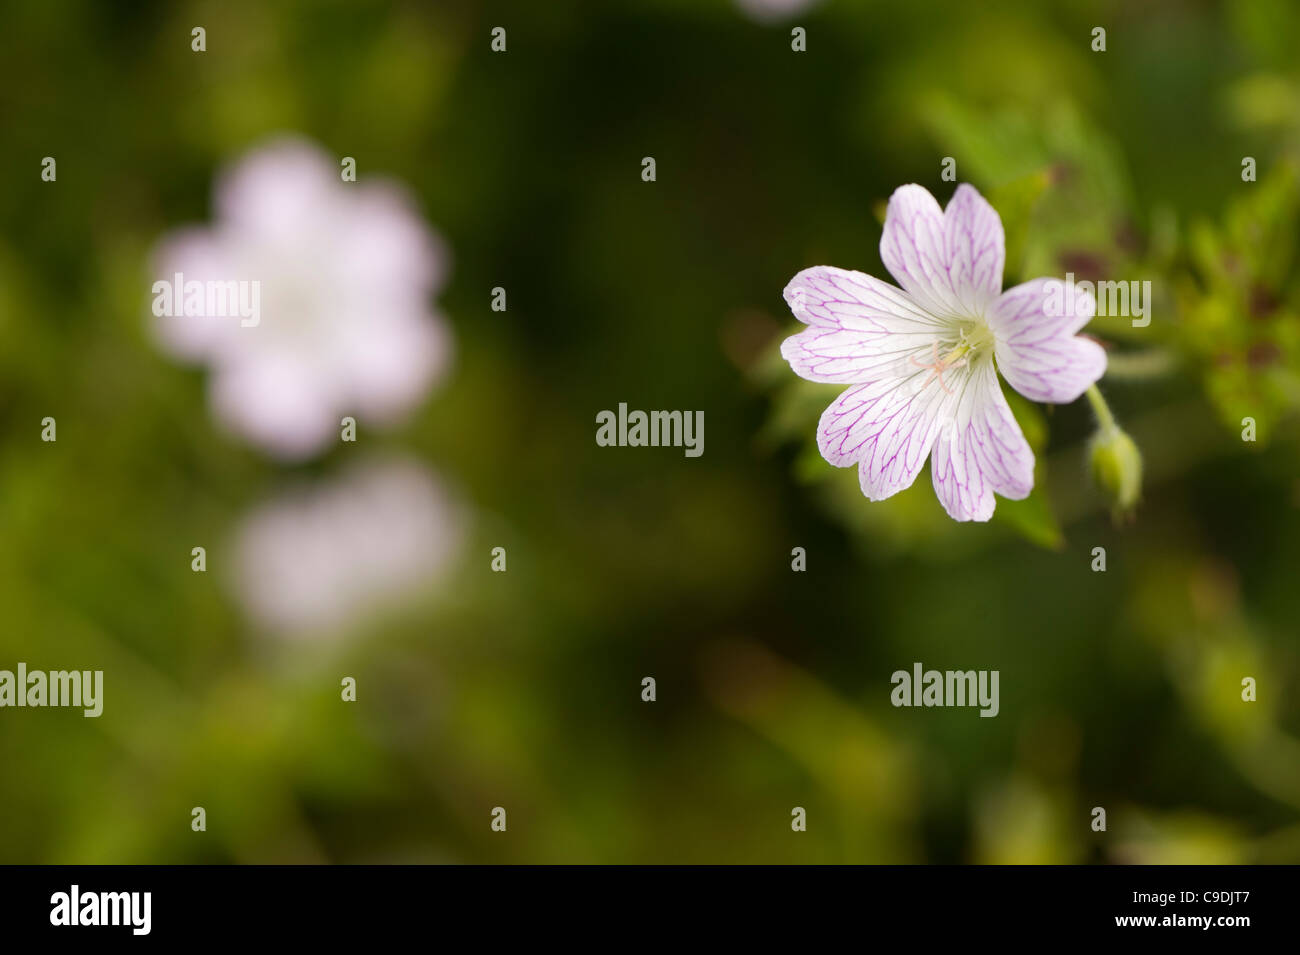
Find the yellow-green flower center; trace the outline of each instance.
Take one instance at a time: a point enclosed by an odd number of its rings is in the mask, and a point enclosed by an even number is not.
[[[941,362],[944,367],[949,367],[964,358],[970,363],[982,354],[991,354],[995,341],[992,331],[986,323],[976,320],[964,320],[956,325],[957,338],[951,350],[943,357]]]

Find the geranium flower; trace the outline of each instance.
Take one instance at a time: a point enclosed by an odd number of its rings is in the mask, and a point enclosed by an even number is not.
[[[307,141],[286,137],[251,152],[217,180],[213,226],[186,228],[163,238],[153,252],[153,278],[170,284],[180,274],[185,284],[258,286],[260,315],[252,321],[223,315],[155,312],[154,329],[163,347],[177,357],[206,364],[210,369],[209,398],[215,416],[228,428],[282,459],[302,459],[338,440],[342,416],[380,425],[393,423],[422,399],[449,361],[451,337],[430,299],[442,281],[448,259],[442,244],[417,213],[413,202],[397,184],[379,181],[343,182],[338,162]]]
[[[1099,344],[1075,334],[1096,312],[1091,294],[1061,295],[1061,280],[1036,279],[1001,292],[1005,239],[999,215],[971,185],[960,185],[944,211],[926,189],[914,184],[899,187],[890,198],[880,248],[883,262],[902,289],[860,272],[822,266],[801,271],[783,292],[795,316],[811,327],[783,341],[782,354],[797,374],[811,381],[853,385],[825,410],[818,427],[818,444],[824,459],[837,467],[858,466],[862,491],[870,501],[883,500],[912,485],[929,456],[935,493],[952,519],[987,521],[995,510],[994,492],[1010,499],[1024,499],[1033,488],[1034,456],[1002,393],[997,372],[1020,393],[1035,401],[1068,404],[1103,375],[1107,358]]]
[[[340,635],[377,610],[408,600],[438,582],[463,541],[465,517],[460,507],[433,473],[417,462],[399,459],[352,466],[342,477],[320,485],[300,487],[260,506],[240,521],[233,544],[234,590],[249,616],[268,631],[292,640]]]

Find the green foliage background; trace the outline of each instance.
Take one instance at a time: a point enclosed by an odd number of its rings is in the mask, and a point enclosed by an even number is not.
[[[1300,718],[1296,626],[1300,556],[1300,282],[1297,278],[1300,8],[1287,1],[999,4],[827,1],[791,21],[808,29],[808,52],[790,52],[790,24],[756,25],[727,0],[476,3],[14,1],[0,12],[0,667],[104,668],[107,701],[98,721],[67,710],[0,710],[0,862],[1300,861]],[[457,340],[455,373],[406,426],[363,442],[417,454],[453,481],[475,512],[472,536],[448,583],[329,647],[283,647],[251,627],[222,585],[220,543],[241,514],[296,477],[334,472],[356,449],[343,445],[312,466],[281,468],[219,430],[206,411],[203,372],[174,364],[147,339],[146,252],[166,228],[208,218],[213,171],[278,131],[302,132],[367,173],[404,179],[455,254],[451,283],[441,299]],[[922,475],[912,491],[873,505],[811,445],[813,423],[834,390],[797,381],[773,351],[793,325],[779,292],[799,268],[827,263],[884,275],[877,251],[881,204],[899,183],[918,181],[946,202],[942,156],[998,206],[1009,234],[1008,283],[1044,274],[1153,281],[1156,306],[1148,329],[1101,319],[1089,328],[1113,347],[1103,391],[1146,457],[1145,496],[1133,522],[1117,525],[1087,478],[1088,408],[1015,406],[1041,460],[1037,493],[984,527],[949,522]],[[912,665],[1001,670],[1001,714],[891,708],[889,675]],[[705,455],[594,446],[594,414],[618,405],[705,410]],[[212,573],[190,573],[189,549],[207,542]],[[338,702],[341,675],[358,678],[358,703]],[[490,574],[488,551],[508,549],[509,572]],[[508,53],[489,52],[491,27],[507,27]],[[489,311],[494,285],[509,288],[509,312]],[[642,676],[658,678],[658,703],[639,701]],[[40,182],[41,157],[58,158],[58,183]],[[57,444],[38,440],[43,416],[58,418]],[[808,832],[790,832],[791,807],[808,808]],[[506,835],[488,829],[496,805],[510,812]],[[1091,807],[1108,809],[1108,832],[1090,831]],[[1258,680],[1258,703],[1240,701],[1242,676]],[[190,52],[192,26],[207,28],[207,53]],[[808,549],[808,572],[790,572],[793,546]],[[202,805],[209,831],[190,832],[190,807]],[[1242,182],[1242,157],[1257,158],[1259,182]],[[1107,548],[1108,572],[1088,570],[1095,546]],[[658,182],[639,179],[645,155],[657,158]],[[1259,441],[1239,439],[1244,416],[1257,419]],[[1107,28],[1107,51],[1091,51],[1093,27]]]

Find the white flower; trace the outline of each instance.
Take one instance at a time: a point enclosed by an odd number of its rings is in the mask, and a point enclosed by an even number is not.
[[[1000,390],[997,371],[1020,393],[1036,401],[1066,403],[1076,399],[1105,372],[1106,354],[1098,344],[1075,334],[1096,312],[1092,295],[1077,291],[1062,309],[1059,280],[1036,279],[1001,292],[1005,238],[998,214],[972,186],[960,185],[944,211],[926,189],[914,184],[897,188],[890,200],[880,247],[883,262],[903,289],[858,272],[828,267],[814,267],[798,273],[783,293],[795,316],[811,327],[783,342],[782,353],[796,373],[811,381],[852,384],[822,415],[817,436],[822,455],[834,466],[858,465],[862,493],[875,502],[911,486],[929,456],[936,495],[955,520],[989,520],[995,508],[994,492],[1010,499],[1026,498],[1033,486],[1034,457]]]
[[[188,283],[260,283],[260,320],[253,328],[235,318],[212,315],[165,315],[154,320],[162,347],[181,358],[204,363],[210,368],[209,396],[213,411],[224,424],[280,458],[301,460],[337,440],[342,416],[382,425],[393,422],[420,401],[448,362],[451,340],[430,299],[442,281],[447,257],[441,243],[420,218],[408,196],[393,183],[342,181],[338,163],[307,142],[287,138],[250,153],[220,178],[215,188],[215,215],[212,227],[184,229],[163,239],[153,254],[153,278],[168,282],[179,272]]]
[[[338,480],[320,487],[300,488],[254,510],[238,527],[233,544],[235,592],[250,616],[269,631],[293,638],[341,632],[373,611],[414,596],[437,580],[461,545],[464,517],[437,480],[422,464],[391,462],[358,466]]]

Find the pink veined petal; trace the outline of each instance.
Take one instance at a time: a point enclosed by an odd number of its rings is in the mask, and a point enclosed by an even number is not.
[[[941,211],[935,198],[921,186],[912,184],[899,187],[890,198],[880,248],[882,259],[892,275],[920,306],[940,317],[979,317],[1000,293],[1005,254],[1005,240],[1000,217],[976,190],[967,184],[959,186],[945,211]]]
[[[864,273],[824,266],[801,270],[786,287],[783,294],[795,316],[811,327],[783,341],[781,353],[798,375],[810,381],[834,383],[856,383],[907,376],[916,370],[908,356],[928,356],[928,350],[946,325],[919,307],[904,291]]]
[[[847,390],[825,410],[819,422],[818,443],[823,456],[830,464],[841,467],[858,464],[861,489],[869,500],[880,501],[910,486],[922,469],[942,422],[950,414],[955,398],[935,381],[927,381],[928,371],[920,369],[915,377],[900,380],[886,379],[859,385]],[[956,394],[959,375],[953,374],[949,386]]]
[[[936,494],[950,516],[957,521],[988,521],[995,509],[994,493],[1013,500],[1024,499],[1033,488],[1034,456],[1000,389],[992,362],[983,359],[977,363],[964,382],[956,403],[954,416],[941,427],[935,441],[931,461],[932,479]]]
[[[967,184],[961,184],[957,188],[945,211],[944,220],[948,254],[948,274],[954,298],[974,308],[976,314],[983,314],[988,305],[997,299],[1001,291],[1005,257],[1005,238],[1001,220],[997,213],[975,188]]]
[[[1096,305],[1093,296],[1074,289],[1072,299],[1063,292],[1066,283],[1055,279],[1035,279],[1008,290],[990,307],[987,318],[996,340],[995,352],[1000,371],[1012,387],[1031,400],[1061,404],[1072,402],[1104,374],[1107,362],[1105,351],[1094,342],[1074,334],[1094,316]]]
[[[889,201],[880,246],[881,259],[891,274],[919,305],[934,314],[953,315],[955,305],[944,277],[946,258],[943,213],[934,197],[920,185],[910,184],[896,188]]]

